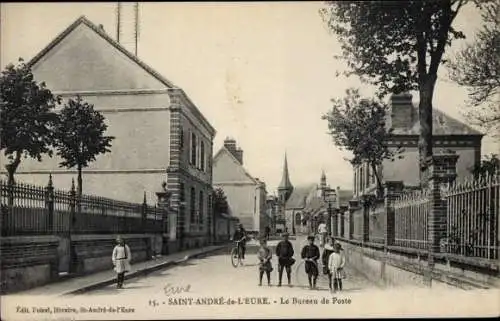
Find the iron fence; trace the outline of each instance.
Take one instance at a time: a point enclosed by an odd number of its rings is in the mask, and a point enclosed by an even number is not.
[[[398,197],[394,202],[394,245],[404,247],[423,249],[427,249],[428,233],[428,216],[430,212],[430,199],[428,190],[416,190],[404,194]]]
[[[73,185],[70,191],[54,189],[51,178],[46,187],[23,183],[11,185],[0,179],[1,215],[0,219],[2,236],[55,234],[70,233],[82,234],[87,233],[160,233],[168,224],[168,214],[164,208],[148,205],[145,200],[142,204],[125,202],[97,196],[85,195],[78,197]]]
[[[447,239],[443,246],[445,251],[449,253],[472,257],[478,257],[490,259],[499,259],[499,237],[500,191],[500,176],[498,172],[496,175],[491,175],[478,178],[475,179],[471,178],[462,182],[451,185],[444,193],[447,205]]]

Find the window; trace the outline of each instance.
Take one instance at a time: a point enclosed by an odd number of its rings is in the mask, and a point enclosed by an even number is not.
[[[184,183],[181,182],[180,184],[179,191],[179,196],[180,202],[184,202],[185,200],[185,196]]]
[[[357,189],[358,191],[357,186],[358,182],[357,181],[357,168],[355,168],[354,171],[354,175],[353,184],[354,194],[357,195]]]
[[[208,195],[207,202],[207,213],[210,217],[213,213],[212,202],[212,195]]]
[[[196,205],[196,199],[195,188],[193,187],[191,187],[190,200],[190,221],[191,223],[195,223]]]
[[[371,179],[370,178],[370,168],[368,163],[366,163],[366,186],[368,187],[370,184]]]
[[[199,202],[198,200],[199,208],[199,214],[198,212],[199,218],[199,223],[202,224],[203,224],[204,214],[204,196],[203,191],[200,191],[199,194]]]
[[[360,166],[359,171],[359,186],[360,186],[359,190],[362,192],[364,190],[365,184],[364,180],[365,176],[364,175],[363,166]]]
[[[197,138],[195,134],[193,133],[191,133],[191,150],[190,161],[191,165],[196,166],[197,156]]]
[[[179,149],[182,151],[184,147],[184,131],[182,127],[181,126],[180,135]]]
[[[203,141],[201,141],[200,146],[200,169],[203,171],[205,171],[205,145]]]

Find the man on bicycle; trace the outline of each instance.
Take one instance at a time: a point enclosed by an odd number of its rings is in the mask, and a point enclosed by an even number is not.
[[[233,235],[233,239],[234,243],[239,241],[238,245],[239,247],[239,252],[241,256],[241,260],[243,261],[245,257],[246,246],[246,242],[247,234],[244,228],[243,229],[243,224],[240,223],[237,228]]]

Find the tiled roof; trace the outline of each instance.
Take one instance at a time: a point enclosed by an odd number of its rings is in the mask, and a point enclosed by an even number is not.
[[[458,120],[457,120],[438,109],[434,108],[433,111],[433,135],[465,135],[482,136],[483,134],[464,123]],[[408,128],[395,128],[392,134],[401,135],[419,135],[420,131],[420,124],[418,116],[418,107],[413,106],[413,110],[414,120],[412,126]]]
[[[179,88],[170,81],[157,72],[152,68],[138,58],[137,56],[130,52],[120,44],[109,36],[105,31],[82,15],[74,22],[67,28],[62,32],[42,50],[32,59],[28,62],[27,66],[32,66],[38,61],[78,26],[83,23],[97,33],[112,45],[128,57],[139,65],[154,77],[164,84],[167,88]]]
[[[294,187],[294,189],[291,195],[286,204],[286,208],[288,209],[297,208],[304,208],[306,205],[306,199],[310,193],[314,191],[316,188],[316,184],[308,184],[310,185],[306,185]]]

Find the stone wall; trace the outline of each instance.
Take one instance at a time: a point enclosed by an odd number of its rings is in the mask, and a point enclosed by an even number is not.
[[[2,237],[0,245],[1,259],[1,292],[4,293],[8,291],[17,291],[43,285],[58,278],[58,258],[57,254],[58,238],[53,236],[33,236],[31,237]]]
[[[0,245],[1,255],[1,293],[20,291],[46,284],[59,279],[59,272],[67,272],[67,268],[70,249],[68,242],[68,238],[56,236],[18,236],[14,237],[2,237]],[[111,258],[116,236],[112,235],[72,235],[71,242],[73,256],[71,264],[73,269],[69,276],[83,275],[114,268]],[[131,249],[132,256],[131,263],[141,262],[152,258],[153,255],[161,253],[163,248],[163,238],[152,234],[132,234],[122,236]],[[173,252],[178,251],[178,246],[174,244],[169,244],[166,249]],[[61,263],[60,260],[67,260]]]
[[[346,242],[340,241],[344,249],[346,256],[348,268],[353,269],[361,274],[374,283],[384,287],[428,287],[427,276],[428,270],[426,258],[417,254],[399,253],[393,251],[386,252],[382,249],[376,249],[357,245]],[[500,286],[500,277],[497,270],[484,268],[481,272],[479,267],[475,267],[469,264],[462,264],[441,258],[440,260],[435,263],[432,273],[432,288],[459,288],[463,289],[492,288]]]
[[[74,247],[76,272],[78,274],[87,274],[113,268],[111,257],[113,249],[115,245],[115,236],[111,235],[80,235],[72,237],[72,242]],[[125,241],[130,248],[132,256],[131,263],[141,262],[150,259],[153,254],[153,244],[156,244],[154,235],[140,234],[142,235],[122,235]]]

